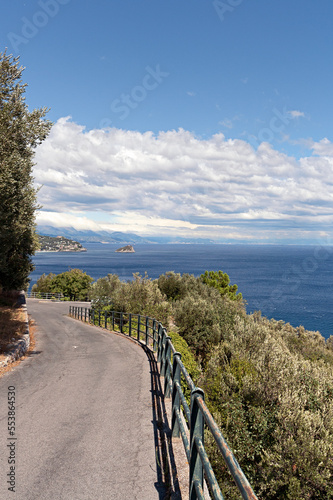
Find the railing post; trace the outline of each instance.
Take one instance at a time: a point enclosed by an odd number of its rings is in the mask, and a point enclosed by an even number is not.
[[[140,319],[141,319],[140,315],[138,315],[137,330],[137,340],[140,341]]]
[[[95,312],[93,309],[92,314],[92,324],[95,325]]]
[[[197,398],[200,397],[204,400],[204,391],[199,388],[195,388],[191,393],[191,407],[190,430],[190,459],[189,463],[190,467],[190,474],[189,483],[190,491],[189,500],[197,500],[197,495],[194,482],[198,482],[203,490],[203,467],[196,443],[196,439],[202,440],[201,441],[204,446],[204,419],[201,411],[197,403]]]
[[[163,326],[160,322],[158,325],[158,347],[157,362],[161,363],[162,355],[162,350],[163,330]]]
[[[181,359],[182,354],[176,351],[173,355],[173,372],[172,397],[172,437],[180,437],[180,432],[179,423],[177,418],[176,411],[180,412],[180,397],[176,382],[181,386],[181,372],[179,362]]]
[[[150,317],[146,316],[145,325],[145,341],[147,347],[149,344],[149,318]]]
[[[170,386],[169,382],[171,377],[171,384],[172,382],[172,376],[170,368],[171,362],[171,345],[170,347],[171,338],[167,336],[166,335],[165,354],[165,370],[164,389],[164,393],[165,397],[169,398],[171,394]]]
[[[84,319],[85,323],[86,323],[87,309],[88,308],[85,308]]]
[[[120,332],[123,333],[123,312],[121,312],[120,315]]]
[[[153,351],[156,352],[157,348],[157,341],[156,336],[157,332],[156,327],[156,319],[153,319]]]
[[[160,375],[164,377],[165,376],[166,366],[166,360],[165,356],[166,346],[166,341],[167,333],[165,328],[162,328],[161,342],[160,357],[161,366],[160,369]]]
[[[114,311],[112,311],[112,328],[113,332],[115,328],[114,324],[115,325]]]
[[[133,336],[131,335],[132,327],[132,315],[133,314],[129,313],[129,337]]]
[[[105,311],[104,316],[104,328],[107,329],[107,318],[108,314],[107,316],[107,311]]]

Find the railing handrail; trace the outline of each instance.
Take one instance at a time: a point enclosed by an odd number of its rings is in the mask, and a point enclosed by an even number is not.
[[[50,299],[54,298],[59,299],[64,297],[62,293],[56,292],[27,292],[26,294],[27,298],[35,298]]]
[[[115,332],[118,327],[120,332],[134,338],[132,333],[136,330],[136,340],[144,344],[155,352],[157,351],[157,360],[160,364],[160,373],[164,378],[164,397],[172,397],[172,419],[171,428],[173,437],[181,436],[188,461],[190,477],[189,500],[204,500],[204,475],[214,500],[224,500],[223,496],[204,446],[204,428],[205,424],[212,435],[241,495],[244,500],[258,500],[251,486],[228,445],[207,406],[204,400],[204,391],[195,385],[181,359],[181,354],[177,352],[163,325],[155,319],[137,314],[111,311],[102,315],[100,311],[96,313],[93,309],[76,306],[69,306],[69,316],[107,328],[109,324]],[[191,392],[191,400],[189,405],[181,386],[181,380],[184,380]],[[136,317],[136,328],[133,322]]]

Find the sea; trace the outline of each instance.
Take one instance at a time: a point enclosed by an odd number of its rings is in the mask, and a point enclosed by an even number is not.
[[[333,246],[259,245],[185,244],[135,244],[135,253],[115,253],[120,244],[85,243],[88,252],[37,252],[33,259],[35,268],[30,277],[32,286],[42,274],[61,273],[73,268],[81,269],[96,280],[109,274],[117,274],[122,281],[133,280],[133,273],[148,274],[148,278],[155,279],[166,272],[187,273],[198,276],[208,270],[216,271],[221,270],[229,275],[231,284],[236,284],[246,302],[246,307],[248,314],[260,309],[263,316],[290,323],[294,328],[301,325],[308,330],[318,331],[326,338],[333,334]]]

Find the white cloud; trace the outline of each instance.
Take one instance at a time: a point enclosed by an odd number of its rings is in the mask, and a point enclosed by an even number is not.
[[[313,142],[312,141],[311,148],[315,154],[320,156],[324,156],[328,157],[328,160],[331,160],[333,156],[333,143],[328,140],[327,138],[323,138],[322,140],[317,143]],[[332,162],[331,165],[332,167]]]
[[[34,173],[37,184],[43,185],[39,193],[39,202],[45,207],[38,217],[38,223],[71,226],[78,228],[132,231],[148,235],[169,233],[195,237],[266,240],[303,237],[310,232],[314,238],[325,232],[331,233],[332,222],[333,144],[327,139],[311,144],[315,155],[297,160],[273,149],[268,143],[262,143],[256,151],[245,140],[226,140],[222,133],[203,141],[184,129],[162,132],[156,136],[151,132],[142,133],[116,129],[99,129],[87,131],[66,117],[55,124],[48,139],[37,149]],[[94,219],[93,213],[106,215],[110,221],[101,223]],[[85,217],[87,210],[91,215]]]

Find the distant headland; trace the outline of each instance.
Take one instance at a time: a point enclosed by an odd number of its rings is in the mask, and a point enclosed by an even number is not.
[[[81,243],[62,236],[52,237],[50,236],[38,235],[39,245],[39,251],[44,252],[85,252],[88,250],[83,247]]]

